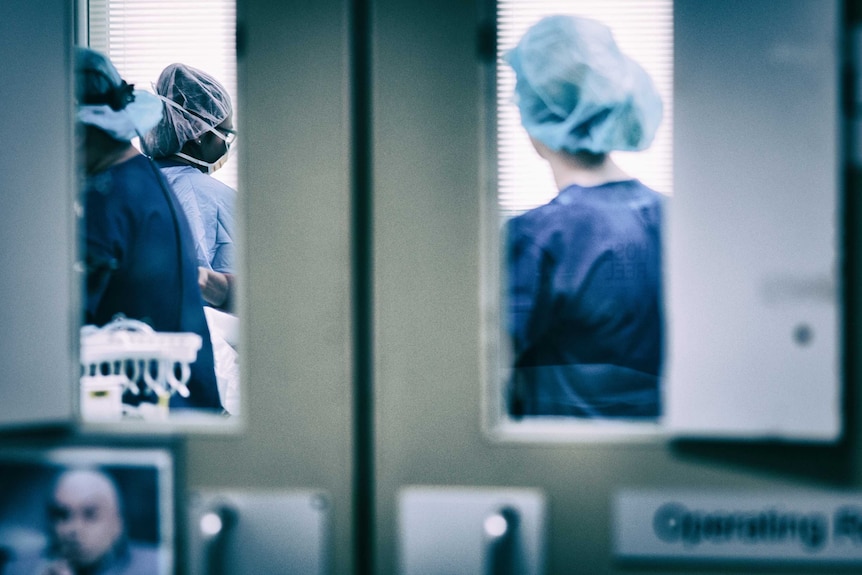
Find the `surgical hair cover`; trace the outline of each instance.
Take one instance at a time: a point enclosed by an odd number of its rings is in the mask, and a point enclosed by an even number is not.
[[[75,79],[76,117],[81,123],[97,127],[118,141],[130,142],[136,137],[142,136],[154,127],[162,118],[162,102],[153,94],[140,90],[134,90],[134,86],[123,81],[115,67],[105,55],[91,49],[78,47],[75,53]]]
[[[170,156],[179,152],[188,141],[193,140],[219,125],[232,113],[232,104],[227,90],[212,76],[200,70],[184,64],[171,64],[162,71],[155,86],[156,93],[165,101],[165,114],[163,119],[153,131],[143,139],[143,150],[152,157],[158,158]]]
[[[649,147],[662,118],[662,102],[652,80],[642,67],[619,50],[608,27],[594,20],[570,16],[549,16],[539,21],[526,32],[515,48],[503,57],[516,73],[515,101],[519,108],[523,126],[530,135],[555,151],[605,153],[615,150],[634,151]]]

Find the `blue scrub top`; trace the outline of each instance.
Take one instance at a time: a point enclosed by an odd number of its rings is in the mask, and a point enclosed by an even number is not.
[[[157,164],[179,200],[189,222],[199,265],[223,273],[235,273],[234,216],[236,191],[210,175],[203,173],[196,168],[170,158],[158,159]]]
[[[158,332],[194,332],[202,337],[202,346],[191,368],[189,399],[173,394],[170,407],[191,407],[221,409],[214,367],[212,344],[203,309],[203,302],[198,284],[198,270],[188,223],[179,204],[155,166],[147,157],[140,155],[88,178],[85,185],[86,281],[85,323],[101,326],[111,321],[117,313],[145,322]]]
[[[513,355],[513,369],[508,400],[511,416],[550,415],[593,417],[655,418],[660,414],[659,385],[663,346],[663,325],[660,235],[663,197],[634,179],[592,187],[568,186],[551,202],[509,220],[506,230],[508,274],[508,325]]]

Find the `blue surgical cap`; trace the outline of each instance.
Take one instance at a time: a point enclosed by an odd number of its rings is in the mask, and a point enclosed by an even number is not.
[[[541,20],[527,31],[515,47],[503,57],[516,73],[515,99],[520,111],[522,124],[530,135],[554,151],[605,153],[615,150],[631,151],[646,149],[651,143],[662,117],[662,102],[652,81],[640,65],[620,52],[608,27],[591,19],[567,16],[550,16]]]
[[[157,124],[162,117],[162,103],[156,96],[148,92],[139,90],[123,81],[115,67],[105,55],[91,49],[78,47],[75,52],[75,89],[77,116],[79,122],[97,127],[105,132],[116,140],[128,142],[145,134]]]

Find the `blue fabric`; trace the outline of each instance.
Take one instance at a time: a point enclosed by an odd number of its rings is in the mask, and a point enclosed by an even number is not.
[[[659,389],[663,339],[660,233],[663,197],[635,179],[586,188],[570,185],[551,202],[511,219],[507,224],[508,304],[508,324],[513,354],[513,372],[509,400],[511,415],[567,415],[589,417],[656,417],[660,414]]]
[[[152,545],[129,543],[123,542],[119,543],[116,549],[93,570],[87,572],[91,575],[162,575],[161,562],[158,548]],[[0,572],[4,575],[40,575],[51,572],[49,568],[59,559],[47,549],[44,553],[27,553],[20,555],[16,555],[3,571],[0,563]]]
[[[87,179],[85,190],[86,239],[86,323],[101,326],[109,322],[117,313],[146,322],[157,331],[198,333],[202,339],[202,346],[192,367],[188,386],[192,396],[184,399],[175,393],[171,400],[171,407],[221,408],[214,368],[212,345],[203,309],[203,302],[198,285],[198,272],[188,222],[180,206],[155,166],[142,154]]]
[[[224,273],[235,273],[234,221],[235,190],[218,180],[189,165],[169,160],[159,160],[157,164],[176,195],[189,221],[194,241],[198,265]]]

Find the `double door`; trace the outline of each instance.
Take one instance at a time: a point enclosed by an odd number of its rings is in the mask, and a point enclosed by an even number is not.
[[[227,432],[191,433],[178,451],[182,491],[280,492],[309,489],[326,494],[327,563],[332,573],[395,573],[411,563],[410,504],[422,496],[475,494],[474,502],[501,494],[539,496],[537,546],[546,573],[656,572],[650,564],[622,564],[614,558],[615,496],[624,490],[732,489],[779,492],[800,487],[858,486],[854,454],[845,447],[856,442],[852,424],[845,444],[768,446],[756,443],[677,442],[664,433],[613,433],[525,428],[501,435],[493,417],[494,387],[489,380],[489,342],[496,338],[485,278],[494,261],[487,244],[493,222],[487,198],[496,163],[487,151],[490,98],[481,40],[490,14],[480,2],[237,1],[239,97],[244,138],[239,156],[243,235],[244,409],[242,426]],[[69,42],[72,10],[62,11],[55,20],[22,9],[34,30],[47,22]],[[54,396],[57,406],[47,419],[68,417],[69,398]],[[831,2],[825,16],[836,35],[840,34],[839,9]],[[683,572],[714,572],[715,566],[704,563],[666,568]],[[797,1],[798,17],[812,17],[811,2]],[[39,312],[71,322],[65,310],[49,308]],[[775,170],[804,169],[773,157]],[[757,567],[744,563],[731,567],[737,573],[757,572]],[[846,258],[854,268],[855,246],[849,244]],[[854,398],[852,377],[846,377],[849,402]],[[835,117],[834,136],[840,137],[840,120]],[[35,212],[35,203],[14,203]],[[441,564],[451,550],[439,548]],[[54,132],[68,139],[68,126]],[[71,158],[63,147],[55,157]],[[792,42],[777,57],[792,53]],[[492,553],[487,544],[476,553]]]

